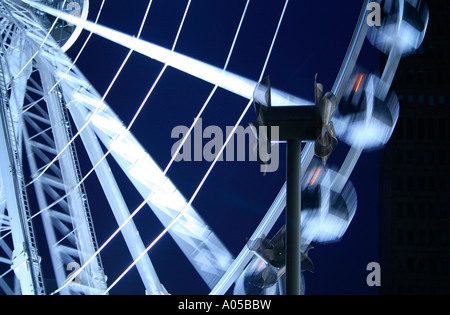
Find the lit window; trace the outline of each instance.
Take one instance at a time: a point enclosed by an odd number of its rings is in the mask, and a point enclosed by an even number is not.
[[[424,102],[424,95],[419,95],[418,98],[418,102],[419,104],[423,104]]]

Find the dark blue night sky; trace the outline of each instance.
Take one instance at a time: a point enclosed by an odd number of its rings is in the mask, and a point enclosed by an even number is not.
[[[315,73],[327,91],[331,89],[355,27],[362,3],[356,0],[328,1],[290,1],[265,74],[270,76],[273,87],[310,100],[314,97],[313,85]],[[378,152],[366,152],[361,157],[350,178],[358,194],[358,210],[341,242],[329,244],[316,244],[310,255],[315,265],[315,273],[306,273],[306,294],[376,294],[379,290],[366,285],[366,264],[378,260]],[[193,204],[196,209],[233,254],[237,255],[273,201],[285,181],[285,145],[280,145],[280,169],[263,177],[256,162],[219,162]],[[177,139],[171,139],[171,130],[178,125],[190,126],[213,86],[169,67],[131,130],[163,170],[170,159],[171,148]],[[194,0],[191,5],[176,51],[217,66],[223,67],[246,2],[242,0]],[[228,68],[232,72],[254,80],[258,79],[285,1],[277,0],[256,1],[252,0]],[[106,100],[127,126],[162,67],[160,63],[134,53]],[[149,253],[162,282],[171,294],[207,294],[209,290],[170,238],[166,236]],[[127,53],[126,49],[93,35],[77,64],[99,93],[103,94]],[[164,1],[155,0],[141,38],[170,49],[188,1],[178,0]],[[148,1],[117,2],[107,1],[99,23],[132,35],[136,35]],[[249,101],[219,89],[203,114],[203,125],[233,126]],[[168,174],[185,198],[189,199],[209,167],[209,162],[180,162],[174,164]],[[86,183],[98,239],[101,244],[117,227],[111,212],[104,204],[104,198],[96,185],[96,179],[89,179]],[[110,283],[132,262],[123,241],[118,238],[101,253]],[[145,244],[149,244],[163,228],[147,207],[135,219]],[[134,269],[112,290],[112,294],[143,294],[143,287]],[[372,72],[379,73],[379,52],[366,41],[357,64]],[[143,199],[132,186],[124,184],[122,188],[132,210]],[[349,147],[341,141],[329,161],[330,165],[340,166]],[[256,118],[252,108],[241,123],[245,127]],[[90,20],[94,20],[100,1],[91,1]],[[87,34],[83,34],[68,54],[73,57]],[[109,160],[121,183],[128,181],[115,164]]]

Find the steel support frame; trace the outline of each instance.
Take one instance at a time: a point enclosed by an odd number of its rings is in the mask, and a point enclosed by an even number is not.
[[[145,252],[145,247],[142,240],[139,236],[137,228],[133,220],[126,222],[130,216],[130,212],[106,159],[102,160],[104,153],[99,142],[98,143],[97,137],[91,128],[85,128],[80,134],[86,150],[91,161],[92,165],[98,165],[95,170],[101,186],[103,190],[118,224],[120,226],[124,225],[122,233],[133,260],[137,259],[141,253]],[[148,294],[153,295],[159,295],[168,293],[160,282],[149,256],[145,255],[136,265],[138,271]],[[82,128],[86,122],[86,117],[88,117],[88,111],[81,107],[77,108],[73,107],[71,111],[72,117],[78,129]]]
[[[18,154],[18,148],[10,109],[7,96],[7,89],[3,74],[2,66],[0,69],[0,88],[1,92],[0,125],[0,167],[3,185],[5,192],[6,207],[8,213],[14,249],[12,255],[11,266],[20,282],[21,288],[21,293],[26,295],[45,294],[40,259],[36,242],[33,226],[29,219],[31,215],[28,203],[28,199],[24,181],[21,160]]]
[[[94,254],[98,248],[92,220],[86,194],[84,190],[79,184],[82,177],[76,156],[74,144],[70,144],[69,148],[63,151],[71,139],[71,135],[67,132],[70,122],[64,114],[64,105],[56,88],[49,94],[50,89],[55,85],[56,81],[51,73],[52,69],[47,68],[44,62],[38,57],[38,67],[40,74],[46,103],[55,143],[56,152],[62,152],[58,160],[66,193],[68,193],[67,199],[70,215],[74,229],[74,233],[77,240],[77,248],[81,265],[88,261]],[[95,293],[103,292],[106,288],[106,279],[100,258],[99,256],[91,262],[86,270],[87,277],[82,277],[81,282],[89,288],[93,288]]]
[[[19,46],[23,41],[22,34],[16,32],[13,23],[2,29],[0,69],[1,111],[0,133],[1,177],[2,185],[5,191],[2,203],[2,215],[7,219],[4,226],[9,228],[2,231],[0,243],[2,248],[10,258],[11,268],[16,276],[18,286],[14,290],[1,278],[1,288],[8,294],[15,294],[38,295],[45,294],[45,290],[39,253],[34,232],[34,228],[30,219],[31,213],[28,202],[28,198],[22,166],[21,133],[20,128],[21,124],[20,115],[21,108],[19,103],[25,92],[22,83],[27,80],[29,73],[24,70],[20,76],[12,77],[10,73],[15,69],[24,67],[24,60],[27,56],[26,49],[20,50]],[[11,17],[11,11],[2,4],[0,6],[0,16],[4,22]],[[10,245],[6,243],[6,238],[10,232],[12,241]]]
[[[50,211],[42,213],[42,217],[57,280],[61,284],[65,281],[66,275],[62,262],[70,257],[79,257],[81,263],[92,256],[97,247],[88,205],[84,195],[79,188],[67,196],[66,209],[70,212],[68,213]],[[48,114],[45,118],[34,115],[41,123],[47,120],[54,138],[45,144],[39,143],[28,138],[28,132],[24,129],[27,138],[25,142],[30,155],[28,160],[33,173],[37,171],[35,152],[45,157],[43,150],[55,154],[69,142],[70,138],[67,132],[67,117],[64,117],[64,111],[56,89],[53,93],[46,95],[46,102],[48,109]],[[44,208],[47,204],[45,194],[58,198],[58,194],[55,189],[55,185],[67,192],[74,187],[79,187],[80,174],[77,170],[77,162],[72,148],[60,156],[59,163],[63,166],[59,170],[61,178],[45,176],[38,179],[34,184],[39,205]],[[35,17],[27,10],[13,4],[7,7],[10,2],[6,1],[1,6],[3,19],[14,25],[15,31],[23,36],[27,45],[38,51],[41,43],[36,44],[35,38],[43,38],[46,34]],[[80,286],[70,286],[70,290],[62,291],[70,294],[75,292],[89,294],[103,292],[106,288],[106,280],[99,256],[86,270]],[[53,86],[55,82],[48,69],[45,72],[45,65],[41,63],[41,81],[44,85],[42,95],[49,91]],[[58,239],[54,230],[58,230],[68,233],[64,238],[74,237],[73,243],[74,247],[61,244],[62,239]],[[24,99],[22,95],[22,99],[15,99],[16,103],[15,113],[21,113]],[[11,96],[19,88],[23,89],[26,85],[26,81],[12,86]],[[20,226],[10,226],[13,235],[20,231]],[[31,224],[31,218],[29,214],[21,225]],[[2,64],[9,65],[10,61],[3,54]],[[10,69],[9,78],[17,73],[18,69]],[[41,130],[34,130],[37,132],[32,137],[46,134]],[[22,134],[21,124],[16,123],[16,129]],[[14,248],[15,253],[20,248],[15,241]],[[23,288],[28,285],[23,280],[19,278]],[[33,274],[29,269],[22,273]],[[57,47],[53,42],[52,49]],[[29,112],[28,119],[33,115]],[[62,199],[59,203],[66,203]],[[18,220],[13,220],[19,225]],[[2,163],[2,167],[8,164]],[[5,174],[2,178],[5,182]],[[30,146],[34,143],[35,147]]]
[[[73,86],[78,82],[87,82],[78,71],[73,71],[62,80],[63,90],[67,92],[66,96],[70,103],[69,109],[75,119],[75,107],[87,112],[86,117],[91,120],[89,126],[106,148],[110,151],[112,156],[144,199],[148,199],[147,203],[164,226],[168,226],[187,205],[186,200],[166,176],[147,152],[126,128],[108,105],[102,101],[97,92],[90,87],[88,91],[84,86]],[[232,256],[222,243],[197,213],[191,205],[189,209],[168,232],[208,285],[212,288],[230,264]],[[85,143],[86,149],[91,145]]]

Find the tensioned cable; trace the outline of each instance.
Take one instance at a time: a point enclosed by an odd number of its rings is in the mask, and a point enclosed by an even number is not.
[[[51,166],[58,158],[70,145],[81,132],[90,122],[90,120],[85,123],[85,124],[72,138],[69,142],[49,164],[48,162],[46,169],[42,173],[27,184],[27,186],[33,184],[40,176],[44,174],[47,169],[51,167]],[[43,209],[42,209],[31,217],[28,220],[32,220],[43,212],[49,209],[64,199],[79,187],[93,170],[88,173],[78,184],[62,197],[57,200],[50,205]],[[129,58],[133,50],[129,50],[127,55],[121,65],[118,71],[115,75],[107,90],[103,96],[102,101],[105,99],[107,94],[111,89],[125,65]],[[138,37],[140,37],[144,26],[148,16],[149,10],[152,4],[152,0],[150,0],[145,13],[138,32]],[[98,22],[105,0],[103,0],[95,21],[95,25]],[[82,48],[83,50],[87,43],[87,42],[93,33],[90,32],[89,36],[86,40]],[[53,87],[52,89],[56,87],[59,81],[63,79],[62,77]],[[42,47],[49,34],[48,32],[47,36],[41,46]],[[81,53],[81,49],[77,56],[77,60]],[[70,71],[70,67],[65,74],[66,75]],[[3,235],[1,239],[7,235]],[[72,67],[75,66],[73,62]],[[98,111],[98,108],[95,110]]]
[[[109,243],[123,228],[131,219],[139,211],[135,211],[129,218],[122,223],[122,224],[86,262],[77,271],[72,274],[73,279],[72,278],[67,279],[65,284],[60,288],[54,291],[52,294],[55,294],[62,290],[65,287],[70,284],[72,280],[81,273],[81,272]],[[125,133],[118,136],[122,137],[129,131],[139,115],[148,99],[152,93],[167,67],[167,65],[165,64],[142,102],[127,128]],[[191,4],[191,0],[189,0],[186,7],[172,47],[172,51],[176,50],[175,49],[188,12]],[[90,175],[103,160],[111,153],[112,149],[109,149],[97,163],[91,169],[77,185],[77,188]],[[67,193],[61,200],[71,193],[75,189],[72,189],[71,192]],[[45,210],[51,208],[47,206]],[[39,212],[42,213],[44,209]]]
[[[189,210],[191,205],[201,189],[206,180],[209,176],[215,165],[219,159],[228,143],[233,136],[237,128],[253,103],[253,98],[248,103],[221,149],[219,151],[211,165],[195,191],[191,198],[187,204],[171,222],[150,244],[142,254],[138,256],[138,257],[107,289],[104,293],[105,294],[109,292],[137,263],[143,256],[147,254],[150,249],[158,242],[183,215]],[[286,0],[279,22],[268,53],[261,73],[259,81],[261,81],[263,77],[275,42],[288,4],[289,0]]]
[[[45,96],[49,95],[60,83],[73,68],[77,62],[92,36],[94,32],[89,32],[89,33],[82,46],[78,52],[71,65],[61,76],[56,82],[49,90],[46,94],[39,99],[34,101],[30,104],[27,107],[27,108],[22,111],[22,114],[26,112],[31,109],[34,105],[44,100],[45,100]],[[101,14],[106,0],[102,0],[102,2],[97,13],[96,19],[94,20],[94,24],[97,24]]]
[[[100,163],[111,153],[112,149],[109,149],[103,156],[89,171],[80,181],[79,183],[63,196],[58,199],[32,216],[30,219],[33,219],[39,215],[43,212],[46,211],[64,199],[74,191],[86,180],[89,175],[93,173]],[[122,134],[118,137],[123,137],[131,128],[138,116],[140,112],[150,96],[159,80],[167,67],[168,66],[164,66],[154,82],[152,86],[144,99],[138,109],[130,123],[126,129],[124,134]],[[178,31],[173,45],[172,50],[174,50],[179,37],[180,32],[188,11],[191,1],[189,0],[188,4],[185,11]],[[36,179],[36,177],[33,181],[28,184],[29,185],[33,183]],[[85,128],[87,123],[82,127]],[[94,112],[91,117],[96,113]]]
[[[67,280],[67,283],[70,283],[87,265],[91,260],[95,258],[95,256],[99,254],[116,235],[123,229],[126,224],[131,221],[134,216],[145,206],[152,196],[155,190],[152,191],[152,192],[118,228],[105,242],[91,258],[82,266],[78,270],[78,272],[72,275],[73,279],[71,278]],[[227,60],[225,64],[227,66],[231,57],[236,42],[245,16],[247,11],[248,5],[251,0],[247,0],[247,3],[245,7],[238,27],[229,52]],[[91,170],[82,180],[80,183],[84,181],[94,170],[103,160],[106,156],[106,153],[104,156]],[[165,180],[161,183],[159,183],[157,187],[161,187],[162,184],[164,184]],[[165,172],[167,172],[170,166],[170,162],[167,167]],[[41,212],[50,208],[52,205],[40,211]],[[210,99],[212,94],[207,98]],[[201,108],[204,109],[205,105]]]
[[[93,32],[89,32],[88,36],[84,42],[82,46],[78,52],[76,57],[73,62],[71,66],[63,76],[55,84],[49,91],[47,94],[49,94],[73,67],[81,55],[82,52],[93,34]],[[94,21],[95,24],[97,24],[103,10],[104,5],[106,0],[102,0],[102,2],[97,13],[96,18]],[[9,232],[1,236],[0,239],[1,240],[13,232],[9,231]],[[28,219],[31,220],[42,212],[42,210]],[[39,100],[35,101],[32,103],[36,104],[42,100],[44,100],[45,95]],[[51,27],[45,38],[44,42],[45,42],[52,29]],[[29,110],[32,106],[29,106],[26,110],[22,111],[22,116],[25,111]],[[53,206],[61,201],[63,199],[59,199],[57,203],[53,203],[52,206]],[[25,185],[27,186],[32,184],[32,182]],[[8,0],[9,5],[13,5],[9,2]],[[28,63],[33,59],[33,58],[28,61]],[[57,20],[58,19],[55,19],[55,24]],[[23,69],[19,72],[19,73],[23,71]],[[64,196],[67,197],[68,195]]]
[[[47,40],[56,24],[59,19],[59,17],[56,17],[49,30],[44,38],[44,39],[37,50],[24,66],[22,68],[14,77],[18,77],[30,63],[35,58],[42,48]],[[63,8],[67,0],[64,0],[62,6]]]
[[[97,107],[89,118],[82,127],[78,129],[76,133],[60,151],[42,170],[34,179],[27,184],[27,186],[32,184],[42,176],[58,159],[71,145],[75,140],[81,133],[90,123],[95,115],[97,114],[101,107]],[[122,63],[102,97],[100,102],[103,102],[106,98],[130,57],[133,51],[134,50],[130,49]],[[152,0],[149,1],[149,2],[138,32],[137,38],[140,38],[144,26],[148,16],[149,10],[152,4]],[[141,109],[140,107],[137,114],[139,114]],[[157,79],[158,82],[161,74],[160,74]],[[72,69],[70,69],[64,74],[66,74]],[[62,77],[59,81],[60,81],[64,78]],[[56,85],[52,88],[56,87]]]
[[[35,58],[42,48],[45,43],[46,42],[59,19],[55,18],[54,22],[52,24],[44,37],[44,38],[38,48],[33,55],[25,64],[19,72],[15,75],[14,76],[10,73],[9,74],[11,78],[18,78],[19,76],[28,66]],[[16,6],[19,4],[13,3],[9,2],[11,1],[6,1],[7,4],[11,7],[17,10],[18,10]],[[8,10],[13,19],[17,18]],[[62,6],[63,8],[67,0],[64,0]],[[6,57],[7,54],[5,52],[4,56]],[[8,72],[10,72],[10,70],[8,66]],[[7,64],[8,63],[8,59],[6,59]],[[43,97],[42,96],[41,100],[45,98]]]
[[[57,17],[56,17],[54,22],[48,32],[40,46],[33,56],[19,72],[15,77],[17,77],[28,65],[36,56],[47,40],[50,34],[59,18]],[[72,69],[76,62],[79,58],[82,52],[85,48],[87,44],[92,36],[93,32],[90,32],[79,51],[78,51],[77,55],[72,64],[69,68],[66,73],[64,73],[63,77]],[[101,14],[106,0],[102,0],[95,20],[94,19],[94,24],[97,24]],[[49,91],[48,93],[50,93],[58,84],[61,80],[61,78]],[[68,0],[64,0],[63,7],[65,2],[66,1]]]
[[[162,175],[166,175],[168,171],[178,155],[181,149],[191,134],[195,126],[215,93],[219,85],[215,85],[207,99],[204,103],[189,129],[176,150],[164,171]],[[250,2],[250,0],[247,0],[244,10],[242,15],[236,32],[229,52],[224,66],[223,71],[227,69],[229,63],[241,28]]]

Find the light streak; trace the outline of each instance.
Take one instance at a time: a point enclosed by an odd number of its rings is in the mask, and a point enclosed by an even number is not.
[[[364,75],[365,74],[360,74],[359,77],[359,79],[356,85],[355,92],[359,92],[358,91],[361,85]]]
[[[321,168],[316,168],[316,170],[314,176],[311,181],[310,185],[313,186],[316,182],[318,177],[322,170]]]

